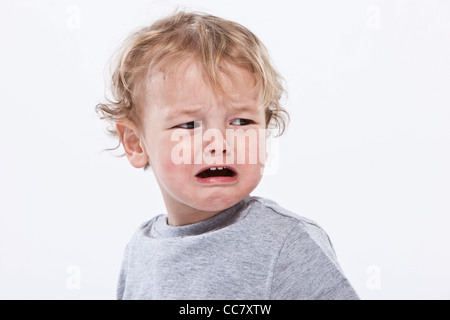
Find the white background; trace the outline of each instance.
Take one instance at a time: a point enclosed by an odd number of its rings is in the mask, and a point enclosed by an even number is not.
[[[343,269],[362,299],[450,299],[450,167],[450,2],[442,0],[266,1],[121,1],[1,0],[0,5],[0,117],[0,299],[114,299],[116,282],[125,245],[139,224],[164,211],[164,205],[151,172],[134,169],[125,158],[116,158],[100,150],[117,145],[105,135],[106,125],[96,117],[93,107],[104,99],[106,62],[122,40],[131,32],[173,11],[177,7],[203,11],[236,21],[250,28],[268,47],[276,66],[286,79],[289,95],[286,106],[292,119],[287,133],[279,139],[279,171],[265,177],[253,194],[273,199],[284,207],[318,222],[329,234]]]

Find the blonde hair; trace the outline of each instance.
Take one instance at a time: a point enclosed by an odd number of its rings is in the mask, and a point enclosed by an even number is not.
[[[116,59],[110,64],[113,68],[111,86],[112,99],[106,98],[107,102],[97,104],[96,110],[100,117],[114,123],[121,118],[128,118],[140,127],[140,112],[137,106],[137,91],[143,77],[157,67],[162,70],[188,58],[194,57],[200,61],[204,69],[205,75],[215,88],[224,89],[219,78],[219,73],[224,71],[222,67],[224,61],[245,67],[254,75],[256,83],[261,82],[263,93],[263,99],[266,115],[266,127],[277,129],[280,136],[285,130],[289,116],[281,104],[281,99],[286,92],[282,84],[283,79],[272,65],[267,49],[259,39],[249,30],[240,24],[207,14],[200,13],[177,12],[167,17],[156,21],[151,26],[142,28],[132,34],[125,40],[117,54]],[[119,136],[113,125],[108,131],[114,138]],[[114,150],[121,146],[120,138],[117,147],[108,150]],[[148,168],[148,163],[144,169]]]

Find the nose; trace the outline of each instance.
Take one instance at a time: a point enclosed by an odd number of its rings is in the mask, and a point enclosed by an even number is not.
[[[206,144],[204,147],[204,155],[211,157],[211,156],[216,157],[222,155],[226,156],[230,153],[232,148],[227,144],[225,130],[212,129],[208,129],[205,133],[203,139]]]
[[[214,156],[216,155],[216,149],[214,148],[210,148],[207,152],[209,155]],[[226,147],[225,147],[221,150],[224,155],[228,154],[227,153]],[[217,153],[220,154],[220,150],[218,150]]]

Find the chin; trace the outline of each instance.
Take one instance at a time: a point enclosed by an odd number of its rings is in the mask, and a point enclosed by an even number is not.
[[[203,195],[200,201],[195,201],[198,206],[197,209],[204,211],[222,211],[234,205],[250,195],[254,188],[251,188],[250,190],[243,192],[234,192],[231,194],[223,190],[216,190],[215,192],[208,195]]]
[[[197,209],[203,211],[222,211],[232,206],[240,201],[248,195],[238,196],[239,195],[233,196],[219,195],[214,196],[203,199],[200,203],[198,202],[193,206]]]

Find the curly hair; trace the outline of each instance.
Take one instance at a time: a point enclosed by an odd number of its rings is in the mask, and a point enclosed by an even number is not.
[[[272,64],[267,50],[263,43],[249,30],[240,24],[205,13],[183,12],[177,12],[167,17],[158,20],[148,27],[144,27],[131,34],[123,43],[111,61],[112,73],[110,88],[112,98],[105,98],[107,102],[97,104],[96,111],[101,119],[105,119],[113,126],[107,130],[112,137],[119,137],[114,125],[120,118],[126,118],[132,121],[139,127],[141,123],[141,115],[137,104],[138,88],[144,78],[151,75],[152,69],[165,70],[173,65],[193,56],[201,62],[206,76],[213,86],[223,91],[223,87],[220,81],[219,73],[223,71],[222,66],[224,61],[248,68],[254,76],[256,83],[262,83],[263,96],[266,118],[266,127],[278,130],[277,136],[281,135],[285,130],[290,116],[282,106],[281,99],[286,93],[281,75],[276,71]],[[118,146],[109,150],[114,150],[120,147],[121,143],[119,138]],[[148,163],[143,170],[149,168]]]

